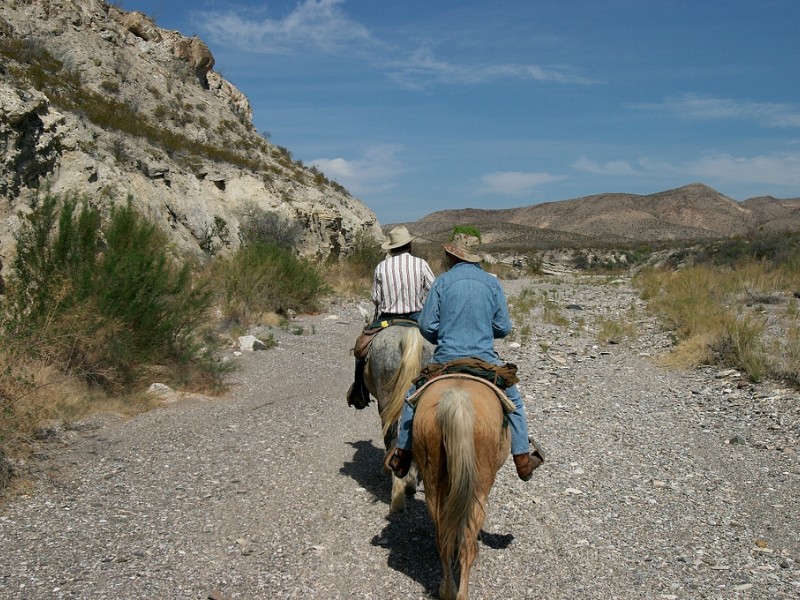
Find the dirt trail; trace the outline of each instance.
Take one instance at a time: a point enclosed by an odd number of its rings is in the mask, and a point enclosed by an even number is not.
[[[211,594],[232,599],[315,598],[434,598],[441,572],[421,487],[405,513],[387,518],[389,483],[381,471],[380,427],[374,404],[362,412],[347,407],[344,398],[354,366],[348,352],[362,324],[353,304],[333,304],[324,314],[296,319],[303,336],[275,329],[276,348],[231,358],[241,365],[225,398],[182,400],[123,423],[88,429],[53,450],[52,477],[40,481],[30,494],[10,500],[0,510],[0,586],[4,598],[135,598],[204,599]],[[684,373],[661,370],[651,358],[666,346],[666,338],[648,318],[639,316],[639,337],[633,342],[597,348],[591,330],[594,316],[621,314],[637,301],[627,283],[603,286],[553,282],[509,282],[511,296],[524,286],[545,288],[562,305],[580,305],[566,312],[571,327],[548,325],[533,316],[531,341],[522,346],[501,342],[500,354],[518,364],[532,429],[549,452],[548,462],[527,485],[517,479],[510,459],[502,469],[492,495],[471,585],[473,598],[800,598],[800,459],[800,404],[797,393],[775,385],[741,386],[736,375],[708,369]]]

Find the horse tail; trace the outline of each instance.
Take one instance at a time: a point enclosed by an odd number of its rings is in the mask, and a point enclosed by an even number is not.
[[[388,401],[381,414],[381,418],[383,426],[383,435],[386,436],[389,430],[398,420],[401,414],[406,395],[412,383],[420,372],[424,345],[423,339],[417,327],[405,327],[400,343],[401,347],[401,356],[400,365],[387,387],[391,390],[388,396]]]
[[[469,394],[461,390],[449,390],[442,396],[437,409],[437,421],[441,430],[446,457],[449,480],[449,488],[439,511],[439,539],[440,553],[452,563],[456,560],[477,497],[478,477],[474,435],[475,413]]]

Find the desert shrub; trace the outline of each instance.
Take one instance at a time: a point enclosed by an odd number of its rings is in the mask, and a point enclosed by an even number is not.
[[[534,252],[529,252],[525,257],[525,269],[523,274],[529,276],[538,276],[543,274],[542,268],[543,264],[541,256]]]
[[[129,200],[128,204],[114,209],[106,235],[106,248],[98,270],[97,302],[100,313],[113,322],[119,322],[123,328],[114,337],[111,347],[114,359],[123,365],[146,361],[186,363],[199,356],[199,348],[195,340],[196,333],[204,322],[211,303],[211,293],[207,286],[192,281],[191,264],[175,262],[164,249],[167,245],[166,235],[153,224],[146,221],[133,209]]]
[[[787,295],[796,290],[798,279],[797,262],[791,257],[777,263],[764,258],[756,259],[738,254],[735,264],[722,267],[708,263],[687,267],[675,272],[657,269],[643,270],[633,280],[650,310],[661,316],[674,331],[677,343],[667,362],[684,367],[691,367],[700,364],[712,364],[740,368],[755,382],[767,376],[775,376],[794,380],[791,356],[798,353],[793,328],[792,305],[790,301],[785,318],[781,317],[776,307],[771,308],[771,317],[767,316],[768,306],[784,302]]]
[[[346,259],[353,269],[354,272],[360,276],[368,278],[371,284],[373,273],[375,268],[383,259],[386,253],[383,249],[380,242],[372,235],[368,232],[362,230],[357,233],[355,237],[353,251],[351,255]]]
[[[7,332],[19,336],[27,335],[31,329],[41,326],[45,320],[85,299],[91,291],[96,268],[96,257],[98,241],[99,214],[83,200],[80,211],[76,216],[79,199],[74,195],[68,195],[62,200],[57,196],[48,193],[29,215],[16,236],[17,252],[13,265],[14,269],[6,299],[9,314],[5,324]]]
[[[271,244],[284,249],[292,249],[297,246],[303,233],[303,228],[298,222],[289,220],[275,213],[269,212],[255,205],[250,205],[245,210],[242,219],[241,231],[244,243],[248,245],[261,244]]]
[[[120,92],[120,86],[118,82],[113,80],[103,80],[100,84],[101,89],[109,93],[115,94]]]
[[[552,301],[545,299],[542,310],[542,322],[557,325],[561,327],[567,327],[569,324],[569,319],[563,314],[559,305]]]
[[[309,261],[295,256],[291,251],[273,244],[258,242],[242,246],[233,256],[218,258],[213,265],[211,277],[225,320],[231,323],[246,325],[261,315],[272,312],[286,314],[290,309],[296,311],[313,311],[318,309],[319,301],[330,291],[318,267]]]
[[[113,211],[109,223],[101,228],[99,214],[82,201],[79,211],[77,197],[60,198],[48,193],[28,216],[17,236],[17,256],[8,288],[2,335],[13,340],[27,340],[30,354],[41,363],[55,365],[64,372],[111,389],[135,388],[148,363],[170,364],[172,379],[213,376],[214,368],[207,351],[201,350],[197,340],[200,327],[205,321],[211,298],[206,288],[192,280],[189,265],[179,263],[167,254],[164,234],[134,211],[131,201]]]
[[[368,231],[362,230],[356,233],[353,244],[353,251],[347,256],[339,260],[331,258],[325,268],[325,277],[328,285],[338,293],[346,296],[360,298],[368,298],[372,287],[374,270],[376,266],[385,256],[385,252],[381,247],[380,242]]]
[[[450,237],[450,241],[452,241],[457,233],[463,233],[475,237],[477,237],[480,241],[481,237],[480,232],[477,227],[470,225],[456,225],[453,229]]]
[[[767,357],[763,347],[763,339],[766,323],[763,317],[747,313],[739,316],[731,316],[724,324],[722,334],[715,339],[711,348],[715,354],[717,363],[731,366],[743,370],[748,376],[750,380],[757,382],[762,380],[768,370]]]

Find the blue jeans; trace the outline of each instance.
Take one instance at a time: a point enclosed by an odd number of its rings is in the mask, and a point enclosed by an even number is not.
[[[511,455],[525,454],[529,452],[529,446],[528,431],[525,408],[519,392],[517,386],[513,385],[505,390],[507,396],[514,404],[516,408],[508,417],[511,430]],[[412,446],[412,429],[414,413],[414,407],[405,401],[399,424],[397,442],[397,448],[411,450]],[[416,387],[412,386],[407,395],[407,399],[416,391]]]

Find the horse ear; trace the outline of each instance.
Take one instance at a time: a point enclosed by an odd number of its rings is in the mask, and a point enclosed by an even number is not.
[[[357,307],[364,320],[366,325],[370,324],[370,314],[368,310],[359,305]]]

